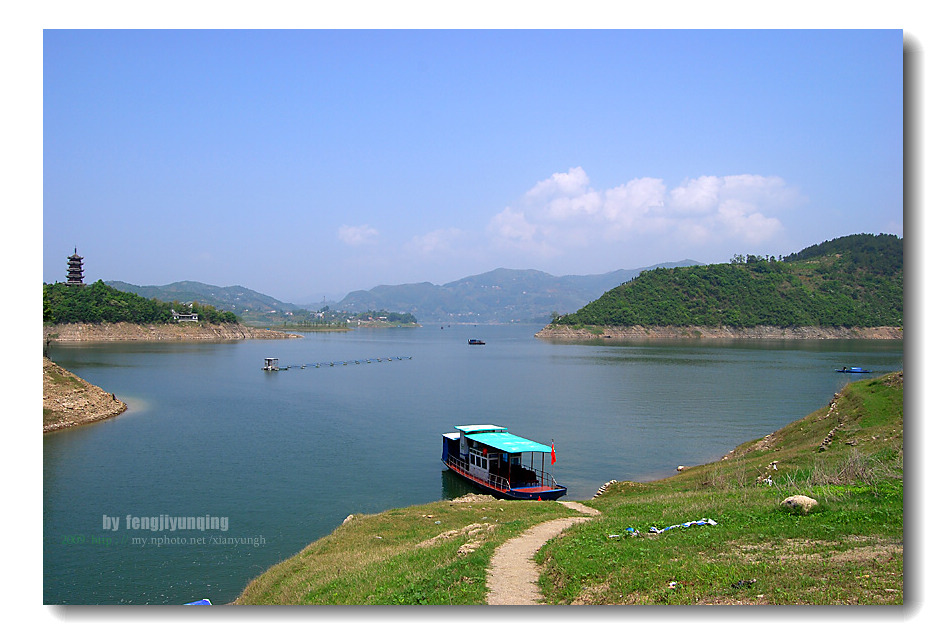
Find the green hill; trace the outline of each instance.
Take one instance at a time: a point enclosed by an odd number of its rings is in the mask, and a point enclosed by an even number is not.
[[[555,319],[552,326],[728,326],[742,328],[765,326],[784,327],[816,326],[821,327],[903,327],[903,240],[893,235],[860,234],[836,239],[811,247],[782,259],[756,256],[737,256],[729,263],[645,271],[633,280],[610,290],[578,311]]]
[[[136,324],[149,323],[170,323],[173,318],[172,311],[198,314],[199,321],[215,324],[240,322],[240,318],[231,312],[222,312],[211,306],[198,303],[163,302],[113,288],[99,280],[89,286],[71,286],[64,283],[43,284],[43,323],[61,324],[78,323],[110,323],[127,322]]]
[[[120,281],[107,281],[106,284],[118,290],[137,294],[143,297],[168,302],[180,301],[197,302],[204,305],[210,305],[222,311],[230,311],[237,315],[270,314],[282,315],[286,312],[301,310],[299,306],[282,302],[272,297],[257,292],[242,286],[233,286],[221,287],[193,281],[180,281],[165,285],[135,285]]]

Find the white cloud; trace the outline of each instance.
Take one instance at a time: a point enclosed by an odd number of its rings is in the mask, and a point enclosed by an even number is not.
[[[525,213],[508,208],[493,218],[488,227],[489,232],[499,239],[505,241],[532,243],[538,230],[538,226],[527,221]]]
[[[756,244],[772,237],[783,228],[781,222],[775,218],[769,218],[755,210],[755,206],[751,203],[730,199],[722,203],[717,214],[714,218],[721,230],[731,237],[743,239],[750,243]]]
[[[605,191],[605,201],[603,209],[603,216],[614,229],[625,229],[637,227],[651,212],[660,210],[664,205],[666,190],[662,180],[651,178],[639,178]]]
[[[682,214],[704,214],[712,211],[718,206],[720,189],[723,183],[723,179],[713,176],[703,176],[697,179],[691,179],[671,191],[669,203],[670,209]]]
[[[359,246],[374,243],[380,234],[378,230],[368,225],[353,226],[343,225],[338,230],[338,236],[341,241],[350,246]]]
[[[488,232],[497,245],[536,255],[550,256],[561,255],[578,248],[632,240],[639,243],[666,242],[699,246],[713,243],[723,239],[756,245],[773,237],[784,228],[776,214],[799,203],[801,199],[795,189],[788,187],[781,178],[755,175],[707,176],[687,180],[669,192],[662,178],[640,177],[602,191],[592,187],[590,178],[580,166],[536,183],[516,204],[507,207],[490,221]]]
[[[588,176],[581,167],[570,168],[567,173],[555,173],[549,178],[538,183],[526,193],[526,199],[543,199],[581,195],[586,189],[589,182]]]

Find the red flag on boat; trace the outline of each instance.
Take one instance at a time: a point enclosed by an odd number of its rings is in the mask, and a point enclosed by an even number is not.
[[[556,456],[554,446],[554,441],[551,446],[551,464],[555,464],[556,460]]]

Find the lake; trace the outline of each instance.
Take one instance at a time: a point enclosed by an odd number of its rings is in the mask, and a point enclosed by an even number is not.
[[[903,368],[903,342],[867,341],[682,341],[657,343],[574,345],[552,344],[534,339],[535,325],[433,326],[418,328],[362,329],[346,333],[308,333],[303,339],[230,343],[52,345],[49,354],[56,363],[125,400],[130,408],[121,417],[44,436],[44,604],[180,604],[207,597],[219,605],[233,600],[253,577],[335,529],[349,513],[369,513],[456,497],[474,489],[445,471],[440,459],[442,434],[461,424],[499,424],[526,438],[556,445],[555,479],[569,488],[566,499],[587,500],[609,479],[646,481],[674,474],[677,465],[694,465],[718,459],[739,444],[768,434],[822,407],[853,377],[834,372],[842,366],[864,366],[878,375]],[[279,365],[311,365],[272,373],[261,371],[265,357],[279,357]],[[370,363],[314,367],[315,363],[369,359]],[[466,344],[471,337],[487,342],[481,347]]]

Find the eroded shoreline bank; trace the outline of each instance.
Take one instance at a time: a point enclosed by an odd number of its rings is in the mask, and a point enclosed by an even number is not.
[[[43,432],[45,433],[93,423],[119,415],[127,409],[127,405],[112,394],[72,373],[44,357],[43,362]]]
[[[874,327],[864,328],[850,327],[783,327],[765,326],[746,328],[723,326],[714,327],[698,326],[591,326],[580,327],[548,325],[535,334],[536,338],[553,341],[574,342],[584,342],[602,340],[628,341],[662,339],[725,339],[810,340],[843,339],[903,340],[902,327]]]
[[[303,337],[296,334],[274,330],[257,328],[235,323],[223,324],[183,323],[175,324],[138,324],[126,323],[102,324],[76,323],[43,326],[44,341],[67,342],[107,342],[130,341],[164,342],[175,341],[228,341],[254,339],[286,339]]]

